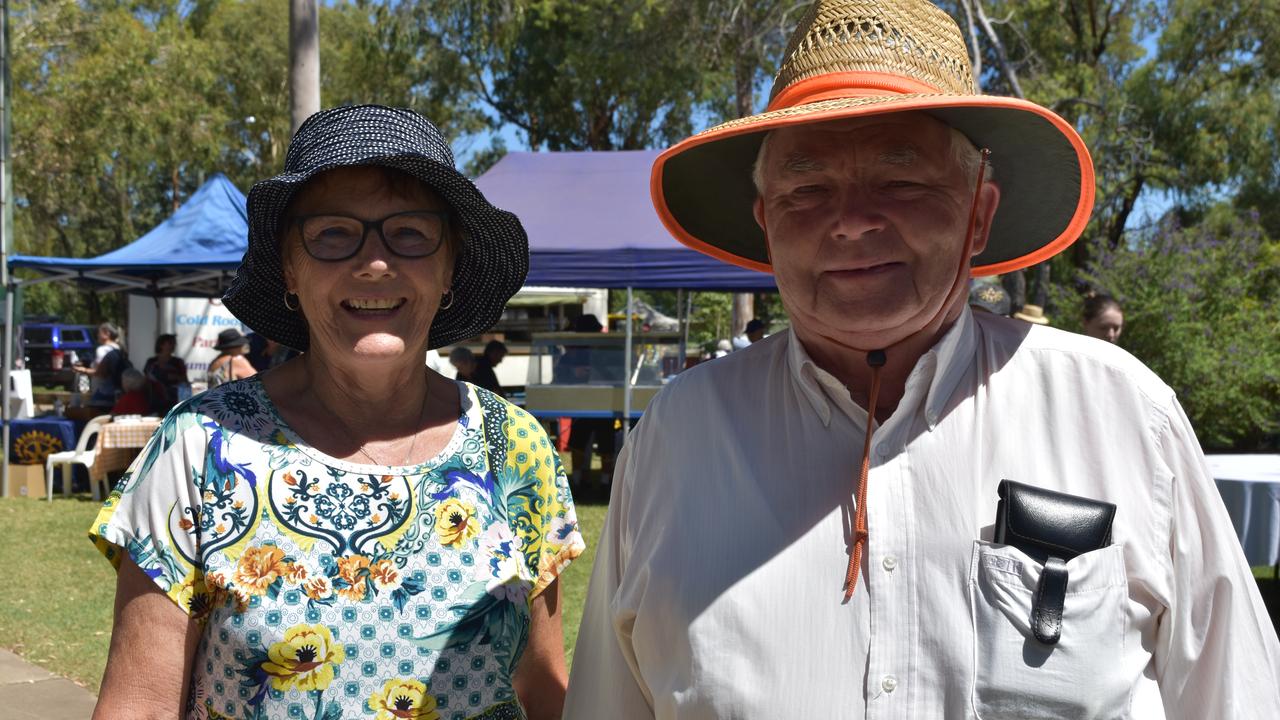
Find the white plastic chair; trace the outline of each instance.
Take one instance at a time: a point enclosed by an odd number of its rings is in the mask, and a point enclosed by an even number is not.
[[[109,414],[92,418],[81,433],[74,450],[52,453],[46,458],[46,496],[51,503],[53,489],[54,469],[55,465],[61,466],[62,471],[64,496],[70,496],[71,490],[73,465],[84,465],[90,473],[90,487],[95,501],[101,500],[103,495],[99,493],[98,483],[93,480],[91,470],[96,458],[97,447],[93,440],[100,434],[101,427],[113,419]]]
[[[10,370],[10,418],[28,418],[33,417],[33,389],[30,370],[26,369]]]

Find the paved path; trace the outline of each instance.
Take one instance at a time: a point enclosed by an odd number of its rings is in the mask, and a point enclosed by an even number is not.
[[[8,650],[0,649],[0,715],[8,720],[87,720],[91,715],[96,699],[92,693],[68,680],[29,663]]]

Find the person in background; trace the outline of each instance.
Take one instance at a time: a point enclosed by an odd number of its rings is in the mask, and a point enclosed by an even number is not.
[[[210,389],[228,382],[253,376],[258,372],[246,357],[251,341],[237,329],[230,328],[219,332],[214,348],[221,353],[209,364],[207,382]]]
[[[598,452],[601,460],[600,484],[606,484],[612,472],[616,446],[615,420],[611,418],[577,418],[568,419],[567,428],[561,423],[562,432],[567,432],[567,438],[562,441],[563,449],[569,452],[572,471],[569,477],[571,486],[579,487],[589,473],[594,453]],[[553,382],[559,384],[590,384],[604,382],[610,376],[603,370],[614,364],[613,350],[588,342],[584,344],[567,343],[562,354],[555,361],[553,368]],[[596,315],[587,313],[570,320],[568,331],[589,337],[598,336],[604,328]]]
[[[249,341],[249,349],[245,359],[259,372],[275,367],[297,356],[297,351],[262,335],[258,333],[250,333],[247,337]]]
[[[508,353],[508,348],[502,341],[492,340],[485,347],[483,353],[475,362],[475,367],[472,377],[473,384],[501,395],[503,391],[494,370],[503,360]]]
[[[975,310],[982,311],[1002,316],[1008,316],[1011,306],[1011,299],[1003,287],[994,283],[972,282],[970,287],[968,303]]]
[[[1099,339],[1112,343],[1117,343],[1124,327],[1124,316],[1119,302],[1113,297],[1107,294],[1091,293],[1084,299],[1082,317],[1084,334]]]
[[[472,351],[465,347],[459,346],[451,350],[448,357],[449,363],[455,368],[456,379],[462,381],[474,383],[473,379],[476,367],[476,359]]]
[[[270,341],[260,333],[252,332],[246,336],[249,342],[248,349],[245,356],[248,361],[258,372],[262,372],[270,368],[271,353],[269,347]]]
[[[443,374],[449,366],[447,357],[441,356],[438,350],[433,348],[427,351],[425,358],[425,363],[426,367],[434,372]]]
[[[72,366],[72,370],[77,373],[91,375],[92,379],[90,406],[108,408],[113,405],[120,390],[121,375],[129,365],[121,343],[121,331],[117,326],[109,322],[102,322],[97,329],[97,345],[93,362],[88,367]]]
[[[123,391],[109,411],[111,415],[145,415],[156,414],[163,403],[163,387],[157,383],[153,385],[144,373],[134,368],[123,370],[121,383]]]
[[[592,378],[593,357],[600,350],[589,344],[566,344],[562,354],[555,358],[553,370],[553,382],[560,384],[589,383]],[[603,331],[603,325],[594,314],[587,313],[572,319],[566,328],[568,332],[596,335]]]
[[[743,334],[733,338],[732,344],[734,350],[739,350],[744,349],[764,338],[766,326],[762,320],[757,318],[749,321],[745,327]]]
[[[166,411],[178,403],[179,387],[189,383],[187,368],[182,358],[175,355],[177,340],[175,334],[163,334],[157,337],[154,348],[155,355],[147,360],[142,371],[145,376],[160,385],[163,390],[163,410]]]

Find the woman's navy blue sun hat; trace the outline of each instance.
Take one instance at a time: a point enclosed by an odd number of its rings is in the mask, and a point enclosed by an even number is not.
[[[286,288],[279,244],[282,215],[295,193],[316,175],[338,167],[375,166],[391,168],[410,174],[437,193],[449,206],[456,221],[460,221],[462,241],[456,258],[449,306],[439,309],[430,328],[429,348],[443,347],[484,332],[498,320],[508,300],[520,289],[528,272],[528,238],[517,216],[490,205],[480,191],[454,167],[452,151],[439,130],[428,120],[412,110],[373,105],[332,108],[310,116],[295,133],[287,153],[283,174],[254,184],[248,196],[248,247],[234,280],[222,299],[225,306],[254,332],[302,352],[309,348],[309,330],[303,315],[285,306]]]

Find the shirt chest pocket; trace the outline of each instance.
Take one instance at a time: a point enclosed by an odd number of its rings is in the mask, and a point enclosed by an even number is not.
[[[1054,646],[1038,642],[1031,629],[1032,610],[1042,565],[1016,548],[975,540],[971,561],[969,591],[973,628],[975,669],[972,691],[975,716],[982,719],[1127,718],[1133,679],[1118,670],[1127,645],[1141,642],[1137,631],[1129,627],[1126,611],[1128,592],[1121,544],[1080,555],[1067,564],[1069,578],[1063,611],[1061,640]]]

